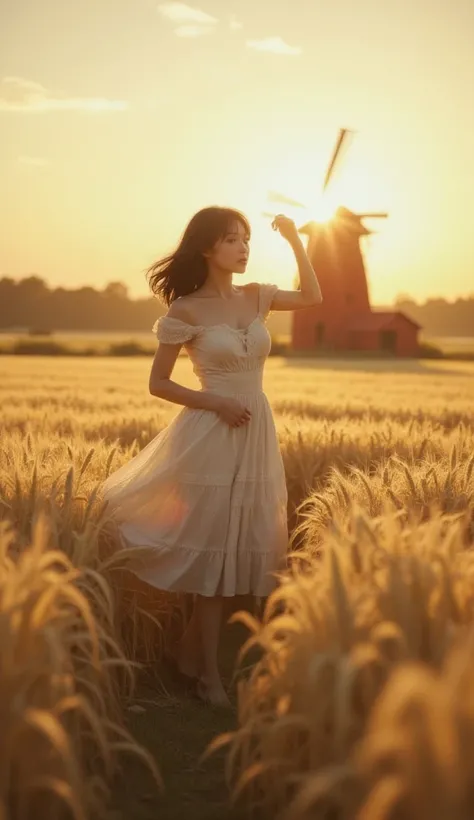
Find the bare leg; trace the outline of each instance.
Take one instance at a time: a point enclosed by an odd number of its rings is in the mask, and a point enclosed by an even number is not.
[[[184,674],[191,677],[198,677],[202,670],[202,655],[201,638],[198,613],[197,601],[195,600],[191,617],[179,642],[176,654],[176,658],[180,671]]]
[[[221,596],[211,597],[197,596],[195,606],[199,623],[202,654],[202,673],[200,679],[198,694],[206,700],[215,705],[229,706],[230,702],[224,688],[218,666],[218,649],[223,607],[223,600]]]

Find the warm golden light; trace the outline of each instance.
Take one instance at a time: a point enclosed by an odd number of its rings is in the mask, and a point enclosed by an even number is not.
[[[321,198],[310,209],[311,219],[317,222],[328,222],[335,214],[337,206],[328,198]]]
[[[375,303],[388,304],[402,291],[421,299],[431,294],[456,295],[470,291],[474,256],[470,201],[474,166],[470,77],[474,68],[471,3],[440,0],[439,12],[428,28],[420,4],[392,3],[388,18],[385,4],[374,4],[354,16],[351,3],[302,4],[306,11],[296,14],[292,4],[279,4],[276,19],[267,16],[258,4],[247,3],[236,19],[226,15],[217,0],[201,3],[104,3],[66,4],[53,0],[47,6],[60,9],[64,43],[58,52],[54,12],[45,24],[44,3],[13,4],[8,52],[0,78],[0,113],[2,132],[0,176],[9,196],[0,201],[3,275],[20,278],[33,271],[56,287],[104,286],[108,281],[123,280],[135,297],[149,293],[142,269],[174,246],[192,213],[209,204],[226,204],[248,212],[254,230],[248,278],[285,284],[292,276],[293,260],[261,215],[262,211],[286,212],[299,226],[310,220],[326,221],[339,204],[358,212],[385,210],[391,215],[371,244],[369,267]],[[340,126],[355,130],[354,138],[338,159],[322,203],[318,201]],[[388,23],[394,31],[424,45],[402,58],[398,38],[380,38]],[[330,36],[314,46],[314,32],[338,31],[337,70]],[[276,189],[306,208],[266,201],[267,192]],[[456,60],[439,46],[448,31],[456,47]],[[104,73],[104,43],[107,49],[106,61],[115,71]],[[340,19],[351,20],[350,26],[340,27]],[[65,59],[70,47],[77,59]],[[166,82],[158,81],[166,65]],[[464,127],[457,128],[461,111]],[[427,88],[426,65],[431,71]]]

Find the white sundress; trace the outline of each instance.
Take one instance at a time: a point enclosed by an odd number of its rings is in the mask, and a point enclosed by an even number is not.
[[[159,318],[153,329],[160,342],[185,345],[203,389],[241,400],[251,411],[251,420],[239,428],[231,428],[213,411],[184,408],[140,453],[108,477],[102,486],[103,497],[108,501],[108,510],[116,522],[124,547],[147,547],[129,567],[139,578],[159,589],[192,593],[208,596],[253,594],[259,597],[267,596],[276,585],[275,573],[285,565],[288,542],[287,515],[287,492],[284,468],[271,409],[262,388],[263,368],[271,347],[271,339],[265,323],[276,285],[259,285],[258,314],[245,330],[237,330],[224,323],[210,326],[195,326],[167,316]]]

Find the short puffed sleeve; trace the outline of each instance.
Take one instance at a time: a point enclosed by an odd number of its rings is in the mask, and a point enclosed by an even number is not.
[[[259,285],[259,313],[265,318],[267,317],[270,311],[273,298],[279,288],[277,285],[264,283]]]
[[[162,316],[157,320],[153,326],[153,331],[160,342],[167,344],[182,344],[191,340],[197,336],[201,329],[200,326],[194,326],[175,318],[168,316]]]

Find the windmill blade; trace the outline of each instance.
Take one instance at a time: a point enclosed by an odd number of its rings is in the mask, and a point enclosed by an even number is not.
[[[323,191],[325,191],[333,174],[337,160],[340,155],[342,147],[344,143],[347,139],[348,135],[352,133],[349,129],[340,129],[339,135],[329,164],[326,173],[323,184]]]
[[[306,209],[307,206],[285,195],[275,191],[269,191],[267,197],[269,201],[288,205],[289,206],[301,208]]]
[[[312,221],[311,221],[307,223],[298,228],[298,232],[306,235],[311,236],[315,228],[316,223]]]
[[[388,218],[388,213],[380,212],[365,212],[367,213],[363,213],[356,215],[360,218]]]

